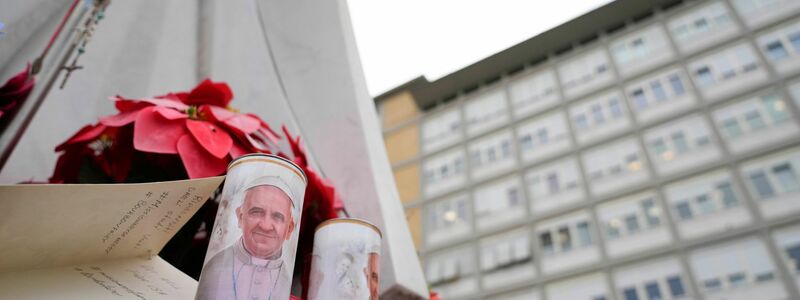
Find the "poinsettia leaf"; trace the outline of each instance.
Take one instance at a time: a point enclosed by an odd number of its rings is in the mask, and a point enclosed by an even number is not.
[[[181,119],[185,119],[189,117],[188,116],[187,114],[168,107],[156,106],[155,111],[165,118],[171,120]]]
[[[108,175],[112,177],[118,183],[125,182],[132,165],[134,149],[133,144],[133,125],[119,128],[113,138],[111,146],[106,152],[107,157],[111,163]]]
[[[262,129],[267,131],[271,137],[275,137],[276,141],[281,139],[279,134],[273,130],[270,126],[259,117],[257,115],[250,113],[246,113],[245,115],[249,116],[257,120],[258,120],[261,125]]]
[[[185,102],[186,104],[197,105],[208,104],[222,107],[226,107],[233,97],[232,92],[227,84],[223,82],[215,83],[207,79],[204,80],[190,92],[188,98]]]
[[[133,143],[136,150],[147,152],[174,154],[178,153],[177,148],[177,142],[180,137],[187,133],[185,126],[185,120],[170,120],[155,112],[155,107],[148,107],[141,110],[136,119],[134,126],[134,132]]]
[[[228,155],[233,143],[233,141],[229,134],[224,130],[209,122],[194,120],[186,120],[186,126],[191,134],[202,147],[204,149],[217,158],[222,158]]]
[[[106,128],[106,126],[101,124],[97,124],[93,125],[87,125],[80,129],[76,134],[71,137],[66,141],[55,148],[55,151],[58,152],[64,150],[66,146],[82,142],[85,142],[93,140],[100,136]]]
[[[124,126],[133,122],[134,122],[140,110],[130,110],[128,111],[124,111],[117,114],[100,118],[100,123],[107,126],[114,127],[119,127]]]
[[[300,138],[299,134],[295,139],[291,134],[286,126],[282,126],[282,130],[284,133],[289,143],[294,157],[294,161],[300,165],[303,166],[307,165],[307,160],[306,155],[300,144]]]
[[[203,150],[201,145],[189,134],[185,134],[178,140],[178,152],[190,179],[197,178],[201,178],[215,176],[219,175],[225,172],[229,160],[227,157],[223,158],[218,158]]]
[[[260,125],[258,120],[246,115],[239,114],[223,121],[224,124],[228,126],[236,129],[246,134],[249,134],[259,129]]]
[[[137,111],[145,107],[153,105],[150,103],[142,102],[123,98],[118,95],[109,99],[116,101],[115,102],[115,106],[118,111],[122,112],[135,110]]]
[[[132,99],[132,100],[144,102],[156,105],[157,106],[172,108],[181,111],[187,110],[189,106],[181,102],[165,98],[145,98],[141,99]]]
[[[169,93],[165,95],[159,96],[154,97],[154,98],[161,99],[167,99],[183,103],[185,104],[188,98],[189,93],[187,92],[175,92],[173,93]]]
[[[235,112],[229,110],[222,107],[211,105],[202,105],[199,108],[200,112],[205,115],[210,119],[220,122],[231,118],[237,115]]]
[[[231,147],[229,153],[232,159],[235,159],[239,157],[248,154],[253,152],[248,150],[245,147],[236,142],[234,142]]]
[[[49,179],[49,183],[77,183],[78,181],[81,165],[86,148],[84,147],[73,145],[68,145],[62,154],[58,157],[53,174]]]

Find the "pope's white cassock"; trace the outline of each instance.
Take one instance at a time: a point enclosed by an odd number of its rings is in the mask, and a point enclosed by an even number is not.
[[[245,249],[241,237],[236,243],[217,254],[207,263],[203,270],[196,299],[212,299],[221,300],[225,299],[248,300],[258,300],[265,299],[278,300],[279,295],[288,295],[291,284],[288,267],[278,255],[276,260],[262,259],[251,256]]]

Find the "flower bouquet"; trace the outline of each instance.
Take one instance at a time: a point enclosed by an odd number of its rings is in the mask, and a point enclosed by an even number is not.
[[[293,137],[284,126],[279,134],[255,114],[240,112],[229,106],[234,94],[226,83],[205,80],[190,91],[171,93],[158,97],[135,99],[119,96],[111,97],[119,113],[100,118],[99,122],[85,126],[55,149],[60,154],[50,183],[136,183],[210,177],[224,174],[230,161],[247,153],[264,153],[278,155],[293,161],[301,167],[308,177],[303,209],[294,279],[302,278],[306,264],[302,260],[311,252],[315,227],[323,221],[337,216],[344,208],[331,183],[310,167],[299,136]],[[207,201],[204,205],[163,249],[160,256],[195,279],[199,276],[217,209],[217,201]],[[288,145],[287,151],[282,151],[280,145],[284,138]]]

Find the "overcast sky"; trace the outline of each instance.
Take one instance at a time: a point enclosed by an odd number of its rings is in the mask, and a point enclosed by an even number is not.
[[[432,81],[516,44],[609,2],[609,0],[560,0],[556,1],[534,0],[395,0],[348,0],[351,17],[370,95],[375,96],[423,74]]]

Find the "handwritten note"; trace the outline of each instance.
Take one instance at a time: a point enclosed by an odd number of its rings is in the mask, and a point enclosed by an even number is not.
[[[77,265],[75,266],[12,272],[0,274],[0,298],[5,299],[146,299],[193,299],[198,283],[156,256],[150,258],[137,258]]]
[[[187,285],[195,285],[187,291],[192,296],[197,283],[155,256],[166,243],[202,205],[220,184],[224,177],[142,184],[52,185],[0,185],[0,298],[12,298],[23,286],[32,289],[31,282],[20,285],[6,284],[26,279],[48,282],[53,278],[70,282],[80,280],[78,285],[105,293],[105,298],[158,299],[175,299]],[[155,275],[152,270],[160,270]],[[66,298],[59,294],[58,298]]]

